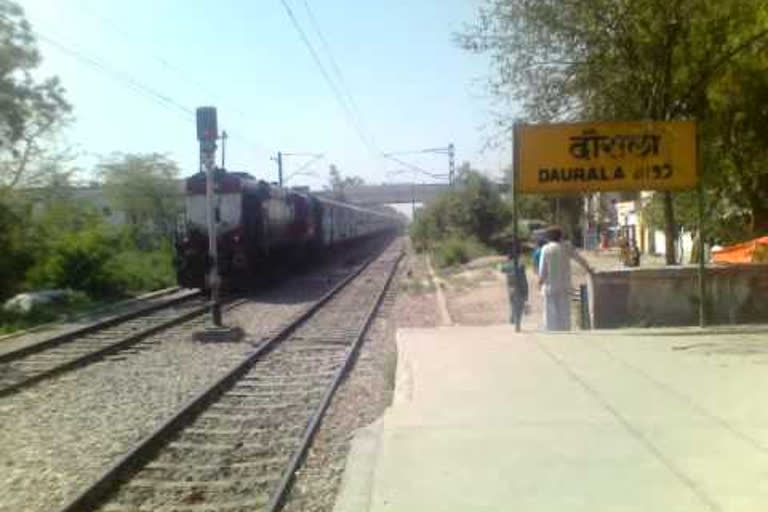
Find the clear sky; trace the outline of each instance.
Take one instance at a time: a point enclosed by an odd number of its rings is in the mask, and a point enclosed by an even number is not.
[[[455,46],[451,34],[475,18],[478,0],[419,0],[379,2],[354,0],[306,0],[352,96],[362,138],[335,98],[279,0],[118,0],[23,0],[21,4],[38,37],[43,58],[42,75],[58,74],[74,107],[75,120],[65,133],[66,141],[79,149],[78,164],[90,169],[100,156],[114,152],[163,152],[178,161],[186,175],[197,170],[198,154],[193,112],[196,106],[211,105],[218,107],[219,126],[230,133],[226,155],[228,170],[245,170],[263,179],[276,180],[276,165],[269,159],[276,151],[324,153],[326,157],[309,168],[316,176],[295,176],[288,184],[320,186],[327,182],[328,164],[335,163],[345,175],[358,175],[372,183],[410,180],[413,174],[396,172],[404,166],[381,158],[380,153],[455,145],[457,164],[467,160],[492,175],[508,162],[509,147],[484,150],[487,139],[494,135],[485,86],[487,58],[470,54]],[[330,78],[335,78],[334,68],[306,10],[305,0],[286,0],[321,58]],[[400,157],[429,171],[447,172],[447,157],[442,154]],[[288,176],[306,160],[301,157],[287,157],[284,164]],[[416,181],[435,181],[418,175]]]

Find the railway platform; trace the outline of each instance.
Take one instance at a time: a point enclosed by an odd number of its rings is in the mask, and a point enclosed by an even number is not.
[[[395,398],[391,407],[378,421],[355,435],[334,512],[549,511],[761,511],[768,505],[768,409],[765,394],[768,376],[768,327],[700,331],[696,329],[652,329],[555,334],[533,333],[515,334],[510,326],[400,329]]]

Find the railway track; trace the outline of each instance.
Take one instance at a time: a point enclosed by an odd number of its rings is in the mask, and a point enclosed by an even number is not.
[[[144,439],[60,512],[109,511],[171,511],[175,512],[279,510],[334,392],[352,363],[359,347],[384,297],[402,255],[399,246],[392,245],[342,281],[273,337],[263,343],[216,382],[180,409],[175,415]]]
[[[206,312],[208,307],[206,300],[199,291],[182,291],[170,298],[142,308],[76,329],[0,355],[0,397],[17,392],[43,380],[84,365],[108,355],[125,349],[151,335]]]

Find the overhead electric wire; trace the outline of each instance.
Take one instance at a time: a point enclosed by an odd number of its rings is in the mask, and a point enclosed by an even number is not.
[[[419,150],[412,150],[402,151],[388,152],[383,154],[384,157],[388,157],[394,155],[399,155],[422,154],[429,153],[446,154],[450,152],[450,149],[446,147],[442,147],[440,148],[430,148]]]
[[[93,7],[93,3],[87,1],[83,2],[88,8],[80,11],[109,28],[113,32],[119,34],[123,39],[130,43],[130,47],[135,50],[136,46],[135,43],[136,39],[119,24],[109,18],[98,13]],[[173,64],[163,56],[147,51],[146,53],[168,70],[172,71],[204,93],[209,94],[216,94],[191,76],[179,67]]]
[[[306,47],[324,79],[330,88],[337,102],[346,116],[348,121],[355,131],[363,143],[374,155],[378,157],[380,153],[372,142],[363,131],[361,127],[357,122],[351,108],[345,100],[336,83],[332,80],[310,40],[302,28],[289,4],[284,0],[280,0],[295,30]]]
[[[399,159],[389,154],[383,156],[402,165],[407,167],[413,171],[423,174],[435,179],[439,179],[443,178],[447,176],[446,174],[433,173],[422,168]]]
[[[193,86],[200,92],[215,97],[219,95],[216,92],[204,85],[180,67],[172,63],[166,57],[150,51],[145,50],[143,52],[158,62],[166,69],[176,74],[180,78]],[[105,26],[128,42],[133,50],[137,50],[134,41],[136,39],[121,26],[109,18],[96,13],[94,9],[86,9],[82,11]],[[275,149],[254,141],[228,129],[228,136],[233,139],[239,140],[257,150],[262,152],[273,153]],[[238,109],[231,109],[227,108],[227,111],[231,111],[246,122],[251,122],[252,118],[249,118],[245,113]],[[94,5],[89,2],[85,2],[86,5]]]
[[[190,108],[182,104],[170,97],[140,82],[129,74],[121,72],[111,68],[105,63],[96,58],[87,55],[37,31],[33,31],[34,35],[40,40],[48,44],[94,69],[121,82],[132,90],[151,99],[160,105],[178,112],[183,113],[186,118],[190,119],[194,119],[194,111]]]
[[[346,98],[357,121],[372,144],[374,148],[377,147],[374,139],[365,123],[355,100],[339,66],[310,6],[308,0],[303,0],[304,6],[311,24],[318,37],[331,65],[331,68]]]
[[[113,69],[98,59],[87,55],[35,30],[34,35],[40,40],[67,54],[93,69],[121,82],[132,91],[149,99],[161,106],[178,113],[182,113],[187,121],[194,121],[196,112],[190,108],[150,87],[143,84],[136,79],[129,75]],[[227,131],[228,138],[242,141],[243,143],[253,146],[261,151],[266,149],[259,145],[235,133],[231,133],[231,129]]]

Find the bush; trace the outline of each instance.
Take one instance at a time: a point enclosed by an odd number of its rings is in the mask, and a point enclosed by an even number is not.
[[[4,200],[0,200],[0,298],[7,298],[19,292],[23,287],[24,275],[34,262],[35,252],[25,232],[24,216],[21,208],[14,208]]]
[[[142,251],[131,248],[125,248],[111,259],[107,265],[109,273],[116,277],[122,290],[131,291],[149,291],[172,286],[176,284],[175,271],[173,265],[173,251],[168,243],[158,250],[150,251]]]
[[[441,241],[432,248],[432,256],[436,266],[442,268],[466,263],[476,258],[493,253],[491,249],[476,240],[469,238],[451,237]]]
[[[45,253],[27,273],[27,285],[32,288],[47,288],[70,289],[82,291],[93,297],[104,297],[118,295],[121,289],[119,277],[106,265],[120,250],[117,238],[108,234],[105,230],[98,226],[85,231],[64,233],[53,239],[48,241]]]
[[[450,238],[460,238],[471,237],[488,247],[495,247],[497,234],[507,225],[510,219],[510,210],[501,198],[497,186],[483,175],[464,166],[454,188],[440,195],[426,207],[419,211],[410,228],[410,234],[416,251],[427,250]]]

